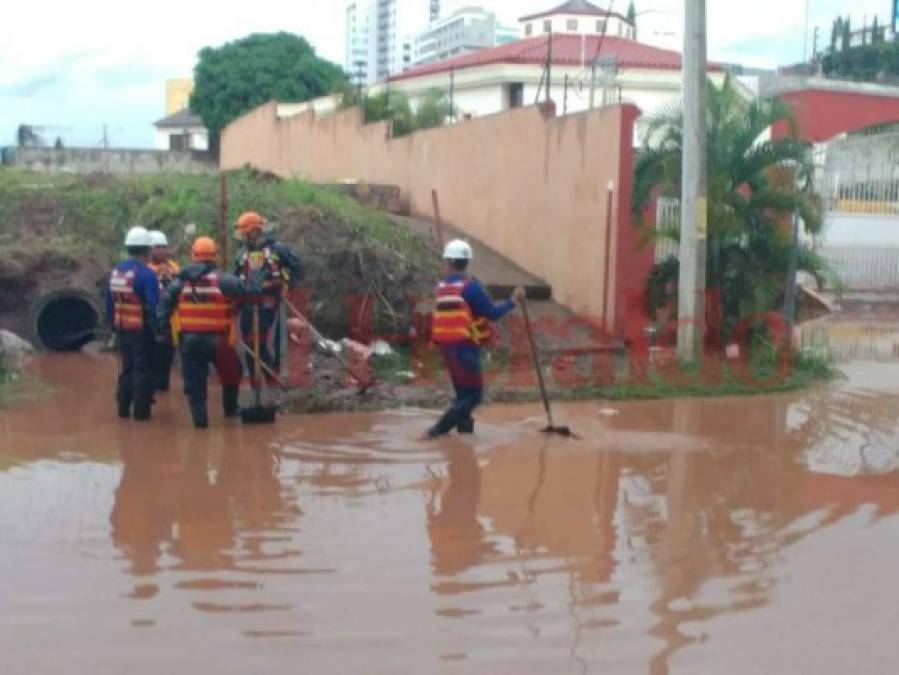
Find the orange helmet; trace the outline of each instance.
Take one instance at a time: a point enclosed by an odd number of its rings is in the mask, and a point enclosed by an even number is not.
[[[238,218],[237,225],[237,229],[238,233],[244,236],[255,230],[262,230],[264,222],[263,216],[255,212],[245,212]]]
[[[191,253],[191,257],[194,262],[214,262],[217,255],[217,246],[213,239],[204,236],[196,239],[192,246]]]

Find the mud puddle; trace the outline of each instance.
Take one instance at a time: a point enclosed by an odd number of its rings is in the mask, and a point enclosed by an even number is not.
[[[583,436],[577,441],[542,436],[539,406],[490,407],[480,416],[478,435],[426,444],[418,439],[435,414],[411,409],[388,413],[282,417],[274,428],[246,428],[217,418],[207,433],[192,430],[179,393],[161,396],[154,423],[142,426],[113,419],[111,360],[83,355],[53,355],[35,365],[55,387],[53,397],[0,411],[0,662],[2,673],[397,673],[809,673],[891,672],[899,654],[892,632],[899,617],[895,562],[899,553],[899,478],[893,471],[899,436],[899,363],[852,361],[846,382],[797,394],[739,399],[605,404],[596,402],[559,406],[558,418]]]

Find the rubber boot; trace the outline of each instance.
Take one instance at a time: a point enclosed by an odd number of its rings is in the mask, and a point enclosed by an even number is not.
[[[223,404],[224,416],[227,418],[235,418],[240,416],[239,395],[239,387],[235,386],[223,386]]]
[[[472,417],[468,417],[468,418],[460,422],[456,427],[457,433],[462,434],[474,434],[474,420]]]
[[[133,419],[137,421],[150,421],[151,416],[153,401],[146,403],[134,403],[133,412]]]
[[[208,428],[208,415],[205,401],[200,401],[192,400],[188,402],[195,428],[200,429],[204,429]]]
[[[131,404],[129,403],[118,402],[118,417],[121,419],[129,419],[131,416]]]

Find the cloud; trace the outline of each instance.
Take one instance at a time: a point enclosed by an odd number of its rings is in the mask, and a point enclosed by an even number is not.
[[[14,84],[0,88],[0,96],[24,97],[35,96],[46,90],[58,85],[61,81],[61,77],[59,73],[49,73],[26,79]]]

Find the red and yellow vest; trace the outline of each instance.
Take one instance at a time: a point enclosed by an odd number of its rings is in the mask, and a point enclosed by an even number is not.
[[[160,291],[166,291],[180,271],[180,267],[176,261],[169,260],[162,263],[156,263],[150,262],[148,265],[152,271],[156,274],[159,282]]]
[[[144,314],[143,305],[140,298],[134,291],[135,269],[125,271],[114,269],[110,277],[109,286],[114,308],[114,326],[116,330],[131,331],[138,331],[144,329]]]
[[[244,250],[239,262],[239,279],[246,284],[250,283],[251,274],[264,271],[262,289],[264,293],[273,294],[280,293],[288,276],[287,270],[283,269],[278,253],[268,245],[257,251]]]
[[[219,285],[219,275],[215,272],[211,272],[195,280],[186,280],[180,294],[176,314],[181,332],[202,333],[216,333],[227,334],[231,332],[233,324],[233,310],[231,301],[222,292]]]
[[[486,317],[475,318],[469,305],[462,296],[469,281],[466,277],[455,282],[443,281],[438,284],[436,291],[436,309],[433,315],[431,331],[432,341],[439,345],[468,345],[481,346],[492,338],[492,326]]]

